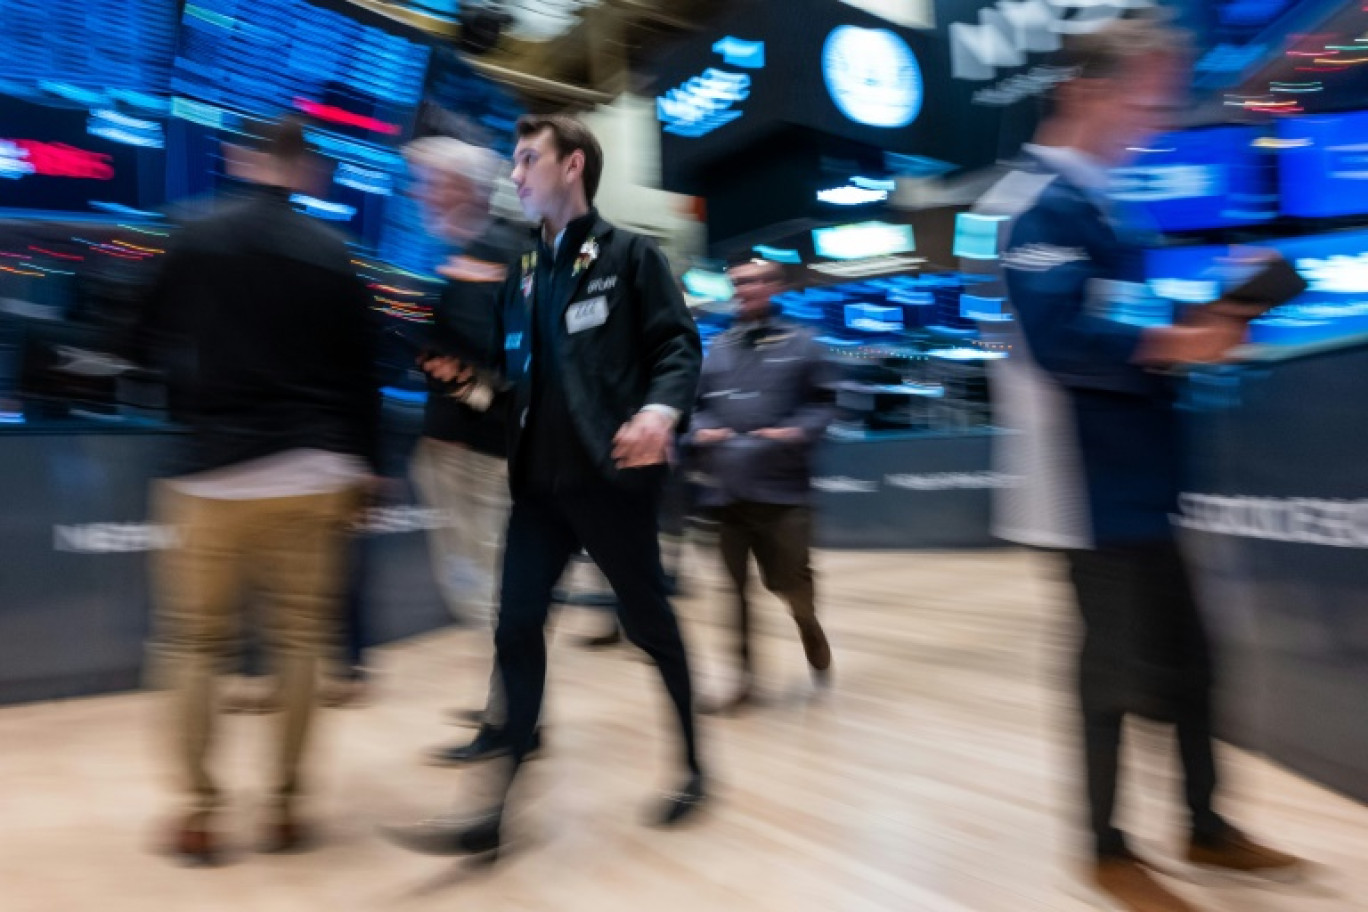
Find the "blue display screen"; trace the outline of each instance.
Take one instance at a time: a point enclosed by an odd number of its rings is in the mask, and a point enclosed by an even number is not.
[[[1280,178],[1283,210],[1287,215],[1305,217],[1329,217],[1368,213],[1368,111],[1334,115],[1318,115],[1279,121],[1277,132],[1282,147]]]
[[[340,132],[381,142],[395,142],[407,135],[422,94],[430,47],[394,26],[393,30],[365,23],[355,16],[299,0],[188,0],[183,12],[181,36],[171,84],[176,93],[237,111],[274,116],[284,110],[297,111]]]
[[[4,51],[0,56],[0,92],[27,97],[63,98],[90,106],[109,103],[126,93],[133,97],[166,95],[175,40],[177,0],[0,0],[0,30]]]
[[[1252,341],[1280,344],[1318,341],[1368,330],[1368,230],[1257,242],[1251,246],[1278,250],[1310,285],[1306,292],[1288,304],[1274,310],[1251,326]],[[1146,268],[1151,289],[1159,296],[1185,303],[1203,303],[1215,300],[1231,281],[1233,272],[1221,263],[1229,249],[1216,245],[1149,251]]]
[[[164,124],[159,120],[135,117],[110,110],[90,110],[76,105],[45,103],[0,95],[0,209],[135,216],[148,215],[165,200]]]
[[[516,122],[523,112],[521,105],[505,89],[478,74],[451,48],[436,48],[433,53],[423,104],[416,129],[418,136],[437,135],[451,136],[472,144],[490,148],[509,159],[512,155]]]
[[[398,151],[323,131],[307,131],[310,142],[331,166],[315,195],[297,198],[295,207],[330,224],[365,249],[374,251],[382,245],[387,206],[399,195],[406,177],[406,164]],[[168,185],[172,199],[208,196],[231,188],[235,181],[226,168],[224,144],[238,144],[260,131],[265,122],[208,105],[177,99],[169,130]]]
[[[1261,135],[1255,127],[1225,127],[1163,134],[1146,143],[1129,165],[1112,171],[1111,196],[1119,202],[1139,208],[1153,225],[1163,232],[1182,232],[1252,224],[1268,221],[1276,216],[1276,160],[1271,150],[1255,144]]]
[[[714,272],[698,269],[690,269],[683,274],[682,282],[687,292],[692,296],[716,302],[730,302],[734,296],[734,289],[726,273]]]
[[[903,313],[901,307],[869,304],[849,304],[844,306],[844,323],[846,328],[876,334],[901,332],[904,328]]]
[[[989,216],[972,213],[959,213],[956,218],[956,227],[953,245],[953,254],[958,257],[976,260],[996,260],[999,256],[1002,229],[1008,220],[1006,216]]]
[[[818,256],[841,260],[854,260],[872,257],[894,255],[915,250],[913,226],[870,221],[813,230],[812,237],[815,251]]]

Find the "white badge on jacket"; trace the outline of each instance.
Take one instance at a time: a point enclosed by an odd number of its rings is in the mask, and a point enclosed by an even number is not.
[[[572,304],[568,309],[566,315],[566,326],[568,334],[573,334],[603,325],[606,321],[608,314],[607,300],[605,295]]]

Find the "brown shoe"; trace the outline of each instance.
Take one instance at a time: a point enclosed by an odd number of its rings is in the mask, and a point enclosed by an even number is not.
[[[832,655],[829,643],[823,630],[819,623],[815,619],[809,622],[799,624],[800,634],[804,651],[808,661],[812,668],[818,671],[826,671],[830,667],[832,660]]]
[[[298,852],[307,849],[311,841],[311,831],[290,814],[278,813],[267,826],[259,849],[264,854],[284,854]]]
[[[1108,857],[1097,862],[1091,872],[1091,883],[1113,904],[1113,908],[1127,912],[1196,912],[1196,908],[1169,891],[1133,856]]]
[[[1215,840],[1191,841],[1187,850],[1186,858],[1191,864],[1228,873],[1248,875],[1279,880],[1294,880],[1302,876],[1305,870],[1305,863],[1299,858],[1256,843],[1240,831],[1230,827],[1224,835]]]
[[[221,859],[217,838],[209,825],[209,815],[196,813],[187,816],[182,820],[173,833],[168,849],[169,853],[183,863],[191,866],[208,867],[217,865]]]

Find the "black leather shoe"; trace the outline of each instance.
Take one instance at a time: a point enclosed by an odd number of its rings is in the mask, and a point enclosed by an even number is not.
[[[467,744],[435,749],[428,757],[434,765],[453,766],[480,762],[510,756],[512,749],[502,730],[493,726],[485,725],[479,729],[475,738]],[[526,759],[532,759],[540,752],[541,746],[540,731],[534,733],[532,746]]]
[[[383,827],[381,832],[393,843],[403,848],[423,854],[442,856],[485,856],[490,860],[496,858],[501,846],[501,813],[494,812],[480,817],[454,817],[436,818],[406,826]]]
[[[681,789],[668,795],[655,814],[655,824],[662,827],[675,827],[695,816],[706,800],[707,796],[703,775],[694,773],[686,782]]]

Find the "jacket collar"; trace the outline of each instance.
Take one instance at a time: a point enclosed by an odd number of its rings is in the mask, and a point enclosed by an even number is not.
[[[571,261],[578,256],[582,245],[591,237],[598,239],[603,237],[612,230],[612,226],[602,219],[596,208],[591,208],[587,213],[569,222],[564,230],[559,247],[553,251],[552,245],[546,242],[540,229],[536,230],[541,255],[548,258],[547,262],[558,266],[567,256]]]
[[[280,205],[289,205],[291,198],[295,192],[289,188],[271,184],[252,184],[248,192],[251,198],[262,203]]]
[[[1108,183],[1107,169],[1101,162],[1073,148],[1025,144],[1022,150],[1050,171],[1057,174],[1074,186],[1090,194],[1105,195]]]
[[[1059,182],[1084,199],[1105,218],[1110,219],[1114,204],[1107,194],[1107,173],[1104,167],[1095,160],[1074,149],[1065,147],[1049,147],[1027,144],[1021,149],[1030,163],[1039,171],[1055,175]]]

